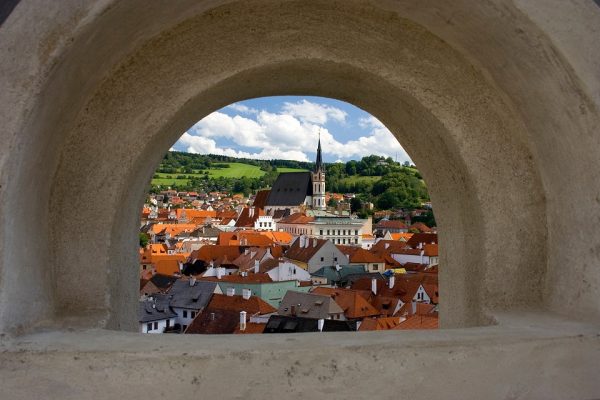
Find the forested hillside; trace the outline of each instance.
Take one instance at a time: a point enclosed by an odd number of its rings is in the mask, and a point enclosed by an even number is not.
[[[270,187],[279,173],[314,169],[314,163],[301,162],[288,160],[254,160],[215,155],[203,155],[178,152],[168,152],[157,170],[151,183],[151,192],[158,192],[169,187],[179,190],[192,191],[229,191],[248,195],[256,190]],[[348,193],[355,193],[362,202],[373,202],[378,209],[411,208],[419,207],[422,202],[429,200],[426,186],[418,170],[407,163],[401,164],[387,158],[371,155],[358,161],[354,160],[343,163],[325,163],[327,192]]]

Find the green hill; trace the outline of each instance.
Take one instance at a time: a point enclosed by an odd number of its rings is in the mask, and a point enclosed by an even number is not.
[[[172,173],[157,172],[151,182],[152,185],[169,186],[187,186],[192,178],[204,178],[208,173],[208,177],[213,179],[220,178],[248,178],[252,179],[264,176],[267,173],[258,166],[239,162],[229,162],[225,163],[212,164],[208,169],[195,169],[191,172],[186,173],[182,167],[176,168]],[[290,172],[305,171],[305,169],[283,167],[279,167],[276,172]]]

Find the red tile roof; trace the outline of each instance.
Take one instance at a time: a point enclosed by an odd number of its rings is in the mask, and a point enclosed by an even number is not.
[[[294,213],[280,220],[279,223],[284,224],[305,224],[314,221],[315,218],[311,216],[306,216],[305,214],[301,213]]]
[[[397,327],[393,328],[395,330],[400,330],[423,329],[439,329],[439,318],[435,315],[420,315],[416,314],[409,317],[404,321],[400,323]]]
[[[207,307],[209,309],[213,309],[233,311],[237,312],[246,311],[248,316],[259,314],[260,315],[269,314],[277,311],[276,309],[257,296],[252,296],[248,299],[245,299],[240,295],[229,296],[221,294],[214,294],[210,302]]]
[[[416,230],[422,233],[428,233],[432,232],[432,229],[428,227],[428,226],[421,222],[417,222],[413,224],[412,224],[409,229],[414,230]]]
[[[240,252],[239,247],[235,246],[209,245],[204,245],[199,249],[192,252],[190,256],[190,261],[201,260],[208,263],[221,257],[227,256],[228,260],[233,260],[240,256]]]
[[[413,248],[417,248],[419,244],[419,243],[428,244],[434,243],[437,244],[438,242],[438,235],[435,233],[416,233],[407,241],[407,245],[408,245]]]
[[[236,334],[259,334],[263,333],[266,324],[259,323],[255,323],[247,322],[246,327],[244,331],[240,330],[239,322],[233,333]]]
[[[343,310],[346,318],[351,319],[363,318],[378,315],[381,313],[375,308],[361,295],[359,291],[349,289],[320,287],[316,287],[311,293],[330,296]]]
[[[235,225],[237,227],[253,227],[255,222],[259,216],[264,216],[265,214],[263,209],[255,207],[249,207],[243,209]]]
[[[292,244],[288,250],[285,254],[287,258],[307,263],[320,249],[322,246],[326,245],[329,241],[325,239],[309,238],[304,237],[303,240],[308,241],[308,246],[300,247],[301,237],[298,237]]]
[[[363,319],[359,328],[358,331],[388,330],[392,329],[396,327],[400,324],[400,317],[381,317],[377,318],[367,318]]]
[[[407,229],[407,228],[406,224],[402,221],[398,220],[380,220],[375,226],[376,229]]]
[[[262,190],[258,191],[253,202],[253,206],[256,207],[263,209],[265,208],[269,194],[270,194],[270,190]]]

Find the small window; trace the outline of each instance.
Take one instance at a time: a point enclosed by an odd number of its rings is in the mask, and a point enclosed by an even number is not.
[[[322,263],[324,261],[324,257],[321,257],[320,260]]]
[[[147,323],[147,331],[151,331],[152,329],[152,323]]]
[[[334,257],[334,261],[337,262],[338,260],[338,258],[336,257]]]
[[[183,318],[187,318],[187,312],[185,309],[183,312]]]
[[[374,271],[378,270],[378,264],[373,264],[373,270],[376,270]]]
[[[320,233],[320,235],[323,236],[323,231],[321,228]]]
[[[197,312],[193,311],[190,313],[191,315],[192,320],[194,317],[195,319],[196,314],[196,313]]]
[[[154,329],[157,330],[158,328],[158,322],[154,322]]]

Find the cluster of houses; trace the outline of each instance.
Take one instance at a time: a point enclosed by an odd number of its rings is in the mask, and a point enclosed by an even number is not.
[[[163,193],[161,198],[155,197],[143,208],[141,230],[150,242],[140,250],[140,280],[139,329],[143,333],[217,334],[234,333],[277,333],[294,332],[432,329],[438,326],[438,244],[436,231],[420,223],[407,226],[406,222],[384,219],[373,227],[371,219],[359,219],[342,209],[331,210],[326,207],[325,175],[321,160],[319,143],[315,172],[281,173],[271,189],[258,192],[249,206],[243,199],[215,193],[201,200],[195,194]],[[190,208],[171,208],[173,198],[183,200]],[[168,207],[159,207],[160,201]]]
[[[332,240],[302,235],[294,236],[286,232],[248,229],[235,231],[223,231],[207,226],[188,228],[188,224],[166,224],[153,224],[152,232],[157,232],[147,246],[140,250],[140,285],[139,326],[142,333],[261,333],[347,330],[426,329],[437,327],[438,281],[438,256],[437,233],[387,233],[390,239],[381,238],[368,249],[360,246],[335,244]],[[188,246],[191,237],[198,246]]]

